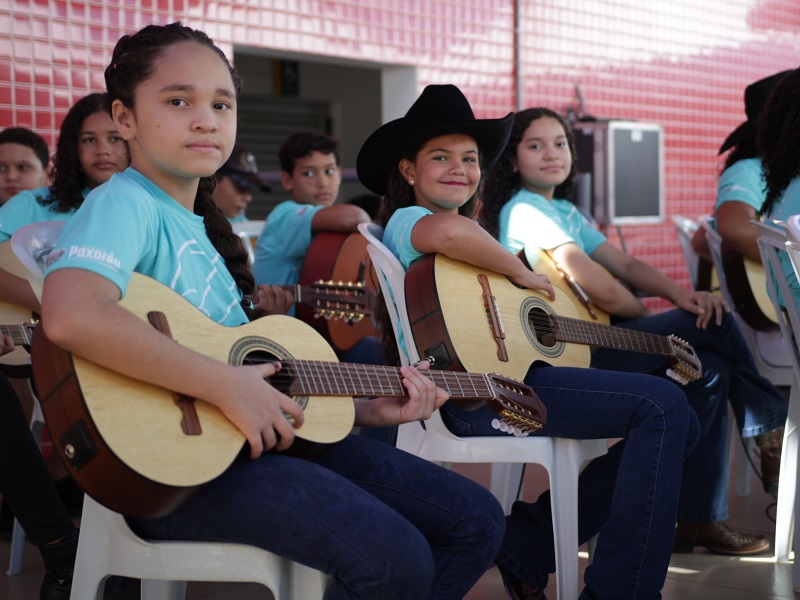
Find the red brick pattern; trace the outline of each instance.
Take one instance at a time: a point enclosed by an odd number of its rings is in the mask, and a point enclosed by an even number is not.
[[[103,87],[102,72],[117,38],[146,24],[179,20],[203,29],[229,53],[233,43],[357,60],[417,66],[420,84],[452,82],[462,87],[480,116],[498,116],[516,108],[515,2],[508,0],[225,0],[141,0],[135,4],[128,2],[61,0],[0,0],[0,128],[14,124],[34,128],[53,144],[61,119],[74,99]],[[718,165],[717,148],[728,132],[743,120],[742,91],[749,81],[800,64],[800,5],[794,0],[676,0],[665,2],[634,0],[520,0],[520,73],[524,106],[545,105],[560,111],[576,103],[575,84],[580,83],[588,112],[595,116],[660,123],[664,129],[666,213],[694,216],[708,212],[713,202]],[[628,251],[652,263],[683,284],[689,283],[671,223],[622,227]]]

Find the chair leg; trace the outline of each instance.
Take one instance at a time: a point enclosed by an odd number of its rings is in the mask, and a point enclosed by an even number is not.
[[[578,597],[579,592],[578,573],[579,569],[578,556],[578,478],[581,466],[577,449],[581,441],[562,439],[554,440],[556,447],[554,452],[552,473],[549,471],[551,495],[551,503],[556,569],[558,600],[571,600]]]
[[[789,403],[789,410],[785,427],[780,469],[776,516],[775,557],[778,561],[785,561],[789,559],[794,531],[797,476],[799,446],[798,442],[800,418],[800,388],[796,374],[792,385]]]
[[[9,576],[18,574],[21,571],[22,567],[26,538],[26,533],[15,517],[13,524],[11,546],[10,550],[9,565],[7,573]]]
[[[187,583],[183,581],[147,580],[142,580],[141,600],[185,600]]]
[[[503,508],[506,515],[510,514],[513,503],[517,498],[523,474],[524,465],[521,463],[493,463],[491,467],[491,472],[490,489]]]

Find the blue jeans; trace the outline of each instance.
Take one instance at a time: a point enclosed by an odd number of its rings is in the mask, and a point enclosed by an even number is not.
[[[697,440],[698,425],[684,395],[677,386],[651,376],[562,367],[544,367],[529,370],[524,382],[533,387],[548,409],[548,425],[536,434],[576,439],[623,438],[607,454],[592,461],[581,474],[579,484],[579,542],[583,543],[599,533],[594,562],[586,570],[581,598],[659,598],[671,556],[683,461]],[[521,579],[540,587],[546,587],[549,572],[555,572],[555,562],[549,491],[532,503],[515,502],[506,523],[506,534],[497,560]],[[466,411],[447,404],[443,409],[443,418],[456,435],[499,435],[489,424],[494,417],[490,408]]]
[[[780,392],[758,372],[749,350],[733,317],[727,314],[720,326],[711,323],[706,330],[696,328],[696,315],[677,309],[644,318],[622,322],[617,326],[662,335],[673,334],[689,343],[695,350],[703,365],[703,377],[683,388],[700,422],[700,439],[692,455],[684,465],[682,490],[678,514],[678,519],[712,522],[728,519],[728,478],[727,457],[728,401],[731,405],[742,437],[749,437],[772,430],[784,424],[788,406]],[[661,356],[605,349],[595,351],[592,360],[592,367],[619,371],[647,373],[665,377],[666,358]]]
[[[268,453],[253,461],[241,457],[224,473],[169,516],[148,520],[130,520],[137,534],[153,539],[204,540],[244,543],[256,546],[325,572],[332,577],[324,599],[461,599],[492,563],[502,538],[504,526],[502,508],[488,491],[471,480],[388,445],[352,435],[338,443],[319,447],[306,459],[279,453]]]

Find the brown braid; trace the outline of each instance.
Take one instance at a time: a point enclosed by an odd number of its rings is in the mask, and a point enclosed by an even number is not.
[[[222,258],[243,296],[251,296],[255,290],[255,284],[254,277],[248,263],[248,255],[240,237],[233,232],[231,224],[213,200],[214,176],[201,178],[194,206],[194,212],[203,218],[208,237]],[[243,303],[249,318],[252,318],[248,302]]]

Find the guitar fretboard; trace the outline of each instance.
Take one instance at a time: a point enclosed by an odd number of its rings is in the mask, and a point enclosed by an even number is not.
[[[674,356],[674,351],[672,345],[668,337],[650,333],[611,326],[575,318],[556,316],[534,316],[529,317],[529,321],[539,333],[549,328],[557,340],[615,349],[627,350],[669,356]]]
[[[386,366],[299,360],[285,360],[281,362],[283,369],[269,380],[274,383],[291,381],[289,392],[294,395],[352,396],[372,396],[401,397],[409,395],[402,383],[403,377],[398,368]],[[422,371],[438,387],[448,392],[451,397],[460,399],[477,398],[494,398],[496,394],[485,375],[433,370]]]
[[[0,333],[10,336],[13,340],[15,345],[20,347],[30,345],[30,340],[29,331],[25,325],[0,325]]]

